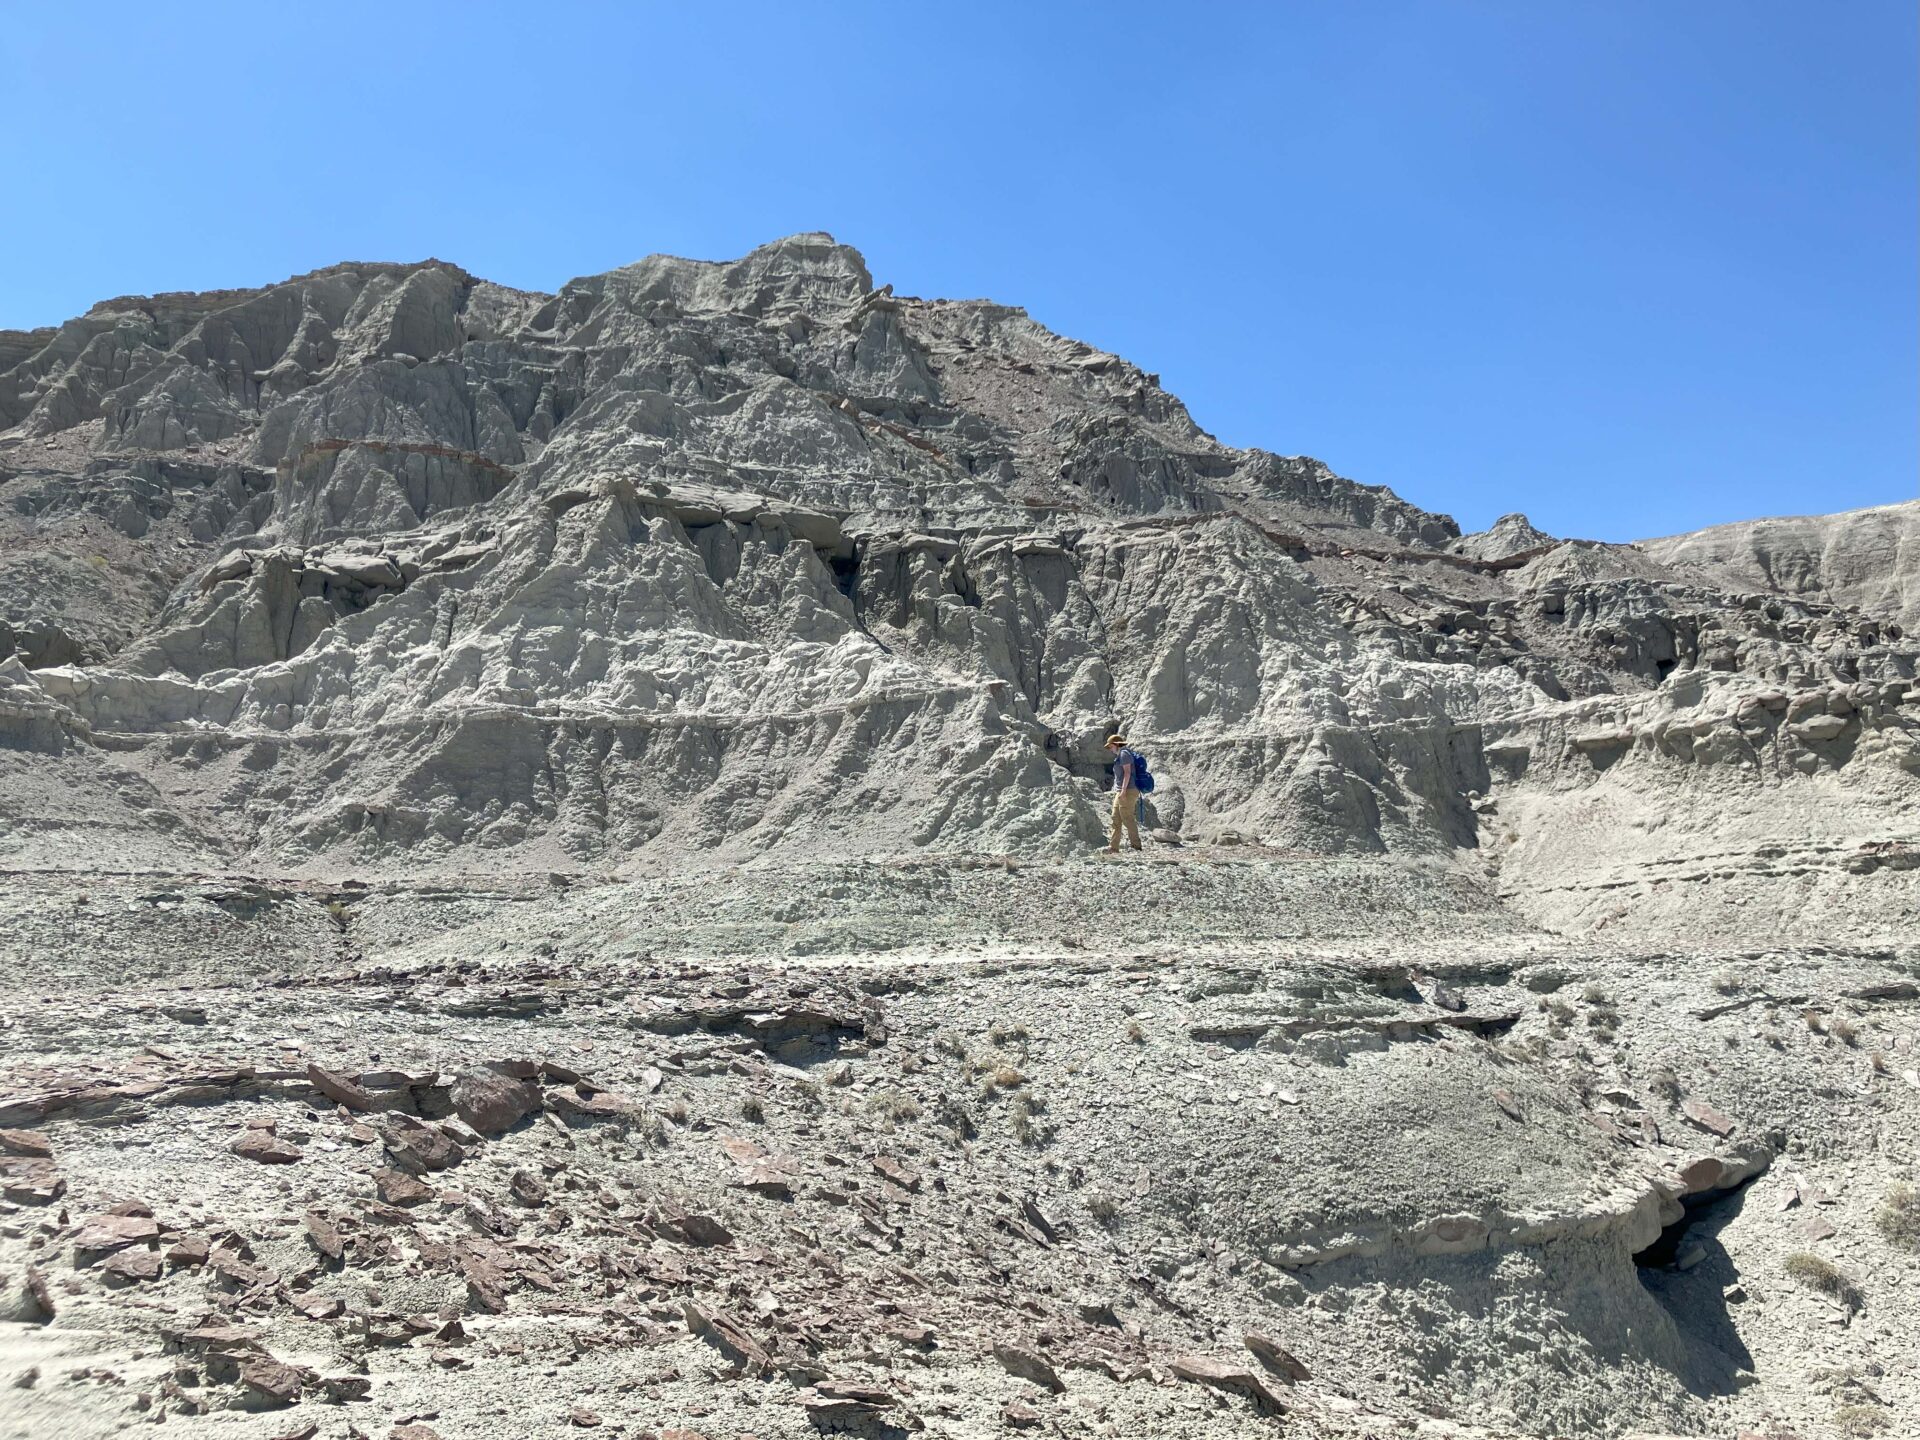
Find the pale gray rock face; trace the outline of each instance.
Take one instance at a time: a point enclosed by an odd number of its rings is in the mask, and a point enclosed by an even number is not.
[[[1549,537],[1515,514],[1479,534],[1312,460],[1220,446],[1147,374],[996,303],[897,297],[827,235],[801,235],[723,265],[661,256],[538,295],[443,265],[344,264],[259,290],[114,299],[56,330],[0,333],[0,1137],[0,1308],[45,1370],[101,1384],[5,1384],[21,1434],[115,1434],[141,1416],[197,1436],[269,1401],[300,1413],[247,1420],[263,1435],[434,1414],[443,1435],[608,1432],[815,1433],[1218,1435],[1328,1436],[1826,1432],[1842,1375],[1891,1415],[1920,1407],[1907,1255],[1873,1218],[1911,1173],[1920,1108],[1920,686],[1901,618],[1914,582],[1910,507],[1622,547]],[[1103,740],[1119,727],[1153,763],[1144,855],[1104,861]],[[1857,1307],[1793,1278],[1808,1246],[1855,1278]],[[142,1234],[106,1262],[88,1244]]]
[[[1911,630],[1920,629],[1920,498],[1896,504],[1834,514],[1763,519],[1714,527],[1693,533],[1640,542],[1639,548],[1665,563],[1691,568],[1718,581],[1799,596],[1893,618]]]
[[[150,822],[220,836],[225,858],[278,866],[582,865],[916,850],[1059,854],[1101,835],[1101,738],[1124,724],[1167,778],[1147,820],[1170,839],[1251,840],[1318,851],[1425,855],[1495,874],[1537,918],[1588,924],[1621,882],[1721,851],[1904,840],[1917,802],[1912,650],[1893,624],[1911,575],[1909,510],[1754,527],[1749,582],[1722,537],[1624,547],[1557,542],[1514,514],[1479,536],[1312,461],[1220,446],[1149,375],[996,304],[899,298],[831,237],[805,234],[725,265],[657,256],[544,296],[504,290],[447,265],[343,265],[257,291],[112,300],[57,331],[8,336],[0,588],[8,638],[80,765],[105,762],[99,735],[173,776]],[[1771,695],[1853,695],[1834,735],[1760,703]],[[1594,827],[1594,813],[1658,814],[1678,786],[1717,797],[1657,829]],[[245,764],[182,762],[182,733]],[[1888,918],[1911,914],[1912,889],[1885,882]]]
[[[1543,552],[1559,542],[1531,524],[1525,514],[1511,513],[1502,516],[1488,530],[1461,537],[1450,548],[1454,553],[1482,560],[1507,560]]]

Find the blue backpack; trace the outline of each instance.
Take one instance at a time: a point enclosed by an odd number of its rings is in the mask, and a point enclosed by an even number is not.
[[[1135,779],[1135,788],[1141,793],[1151,793],[1155,787],[1155,780],[1149,769],[1146,756],[1136,751],[1134,763]]]

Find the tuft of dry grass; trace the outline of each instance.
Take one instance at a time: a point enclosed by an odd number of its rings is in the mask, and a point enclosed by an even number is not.
[[[896,1089],[888,1089],[874,1093],[867,1102],[867,1109],[887,1122],[896,1124],[919,1118],[922,1112],[920,1105],[910,1096]]]
[[[1795,1282],[1841,1303],[1852,1309],[1861,1308],[1862,1296],[1852,1279],[1826,1259],[1809,1252],[1796,1252],[1787,1256],[1783,1262],[1783,1272]]]
[[[1827,1023],[1827,1034],[1845,1044],[1851,1046],[1857,1044],[1858,1034],[1857,1028],[1849,1018],[1843,1015],[1834,1015]]]
[[[1670,1104],[1677,1103],[1682,1092],[1676,1073],[1669,1067],[1662,1066],[1653,1071],[1648,1080],[1648,1090],[1655,1096]]]
[[[952,1095],[944,1095],[935,1102],[934,1119],[939,1126],[949,1134],[955,1143],[962,1143],[975,1137],[978,1131],[971,1113],[963,1101]]]
[[[1096,1193],[1089,1196],[1087,1202],[1089,1211],[1098,1223],[1110,1229],[1119,1217],[1120,1207],[1118,1201],[1103,1193]]]
[[[1040,1118],[1045,1113],[1045,1102],[1029,1091],[1014,1097],[1010,1112],[1010,1125],[1015,1137],[1022,1145],[1036,1147],[1046,1144],[1052,1137],[1053,1129]]]
[[[1129,1042],[1136,1044],[1141,1044],[1145,1042],[1146,1036],[1144,1029],[1138,1020],[1129,1020],[1125,1034]]]
[[[1920,1251],[1920,1190],[1909,1184],[1897,1183],[1890,1188],[1874,1215],[1876,1226],[1888,1241],[1908,1249]]]
[[[1745,983],[1737,973],[1729,970],[1720,972],[1714,976],[1711,982],[1716,992],[1729,997],[1742,993],[1746,988]]]
[[[792,1089],[796,1102],[803,1113],[814,1115],[822,1114],[826,1108],[823,1088],[818,1081],[811,1079],[801,1079],[794,1082]]]
[[[757,1123],[765,1122],[765,1109],[763,1100],[759,1096],[750,1094],[743,1099],[741,1106],[741,1113],[743,1118],[750,1122]]]
[[[982,1067],[983,1077],[979,1094],[983,1101],[991,1101],[1003,1090],[1014,1090],[1026,1083],[1026,1075],[1016,1067],[998,1060]]]
[[[1869,1440],[1890,1430],[1892,1423],[1889,1410],[1877,1405],[1859,1404],[1845,1406],[1835,1411],[1831,1417],[1831,1423],[1837,1433],[1848,1440]]]

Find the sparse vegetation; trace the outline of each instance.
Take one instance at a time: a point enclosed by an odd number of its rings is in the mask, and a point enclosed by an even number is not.
[[[1647,1087],[1650,1093],[1669,1104],[1677,1103],[1682,1093],[1677,1074],[1669,1067],[1663,1066],[1655,1069],[1648,1078]]]
[[[1024,1025],[997,1020],[989,1029],[988,1034],[991,1041],[997,1045],[1005,1045],[1017,1043],[1024,1045],[1030,1038],[1030,1033]]]
[[[1809,1252],[1797,1252],[1787,1256],[1783,1263],[1783,1272],[1797,1283],[1854,1309],[1861,1307],[1862,1298],[1856,1285],[1845,1273],[1824,1258]]]
[[[1129,1020],[1126,1030],[1126,1037],[1130,1043],[1141,1044],[1145,1042],[1146,1036],[1144,1029],[1138,1020]]]
[[[968,1059],[968,1051],[963,1041],[952,1032],[942,1031],[934,1039],[932,1048],[964,1064]]]
[[[689,1122],[690,1114],[688,1106],[684,1099],[676,1099],[664,1110],[665,1117],[677,1126],[683,1127]]]
[[[1052,1138],[1053,1128],[1042,1119],[1046,1106],[1042,1099],[1029,1092],[1014,1096],[1010,1110],[1010,1125],[1016,1139],[1023,1145],[1034,1147],[1046,1144]]]
[[[801,1110],[806,1114],[815,1115],[822,1113],[825,1108],[825,1100],[822,1086],[817,1081],[810,1079],[803,1079],[794,1081],[793,1094]]]
[[[1845,1406],[1833,1413],[1831,1423],[1838,1434],[1850,1440],[1864,1440],[1886,1433],[1891,1427],[1890,1412],[1882,1406],[1862,1404]]]
[[[892,1125],[919,1118],[922,1112],[920,1105],[910,1096],[896,1089],[887,1089],[876,1093],[867,1100],[867,1109]]]
[[[1745,983],[1734,971],[1720,971],[1713,977],[1711,983],[1714,990],[1722,995],[1731,997],[1743,993],[1746,988]]]
[[[1849,1046],[1856,1045],[1858,1037],[1857,1029],[1849,1018],[1843,1015],[1835,1015],[1828,1021],[1827,1034]]]
[[[1596,984],[1589,984],[1583,991],[1581,997],[1584,1002],[1590,1005],[1605,1006],[1611,1006],[1613,1002],[1610,993],[1603,987]]]
[[[981,1066],[982,1081],[979,1094],[982,1101],[992,1101],[1000,1092],[1017,1089],[1026,1082],[1026,1077],[1021,1070],[1000,1058]]]
[[[934,1119],[941,1128],[949,1133],[956,1143],[974,1138],[978,1132],[971,1113],[963,1101],[951,1094],[943,1096],[935,1102]]]
[[[741,1106],[742,1117],[749,1122],[762,1123],[765,1119],[765,1109],[763,1100],[759,1096],[750,1094],[743,1099]]]
[[[1089,1211],[1097,1222],[1106,1227],[1111,1228],[1117,1220],[1120,1212],[1119,1203],[1110,1196],[1103,1193],[1094,1193],[1088,1197],[1087,1203]]]
[[[1920,1251],[1920,1189],[1905,1183],[1897,1183],[1890,1188],[1875,1214],[1875,1224],[1884,1237],[1892,1243],[1911,1250]]]

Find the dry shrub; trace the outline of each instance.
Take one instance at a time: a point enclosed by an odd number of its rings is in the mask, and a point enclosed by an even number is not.
[[[919,1104],[910,1096],[896,1089],[887,1089],[874,1094],[866,1103],[869,1111],[890,1123],[898,1123],[919,1118],[922,1112]]]
[[[974,1138],[978,1132],[971,1113],[959,1098],[951,1095],[945,1095],[935,1102],[935,1121],[958,1143]]]
[[[1783,1263],[1783,1272],[1795,1282],[1837,1301],[1852,1309],[1858,1309],[1862,1302],[1861,1294],[1852,1279],[1824,1258],[1809,1252],[1797,1252],[1787,1256]]]
[[[1885,1433],[1891,1428],[1890,1412],[1881,1406],[1868,1404],[1846,1406],[1834,1412],[1830,1420],[1836,1432],[1848,1440],[1867,1440]]]
[[[1014,1097],[1010,1115],[1010,1126],[1015,1137],[1022,1145],[1038,1147],[1045,1144],[1052,1138],[1053,1128],[1041,1119],[1046,1107],[1043,1100],[1030,1092]]]
[[[1898,1183],[1890,1188],[1875,1214],[1875,1225],[1890,1242],[1908,1249],[1920,1251],[1920,1191],[1910,1184]]]

